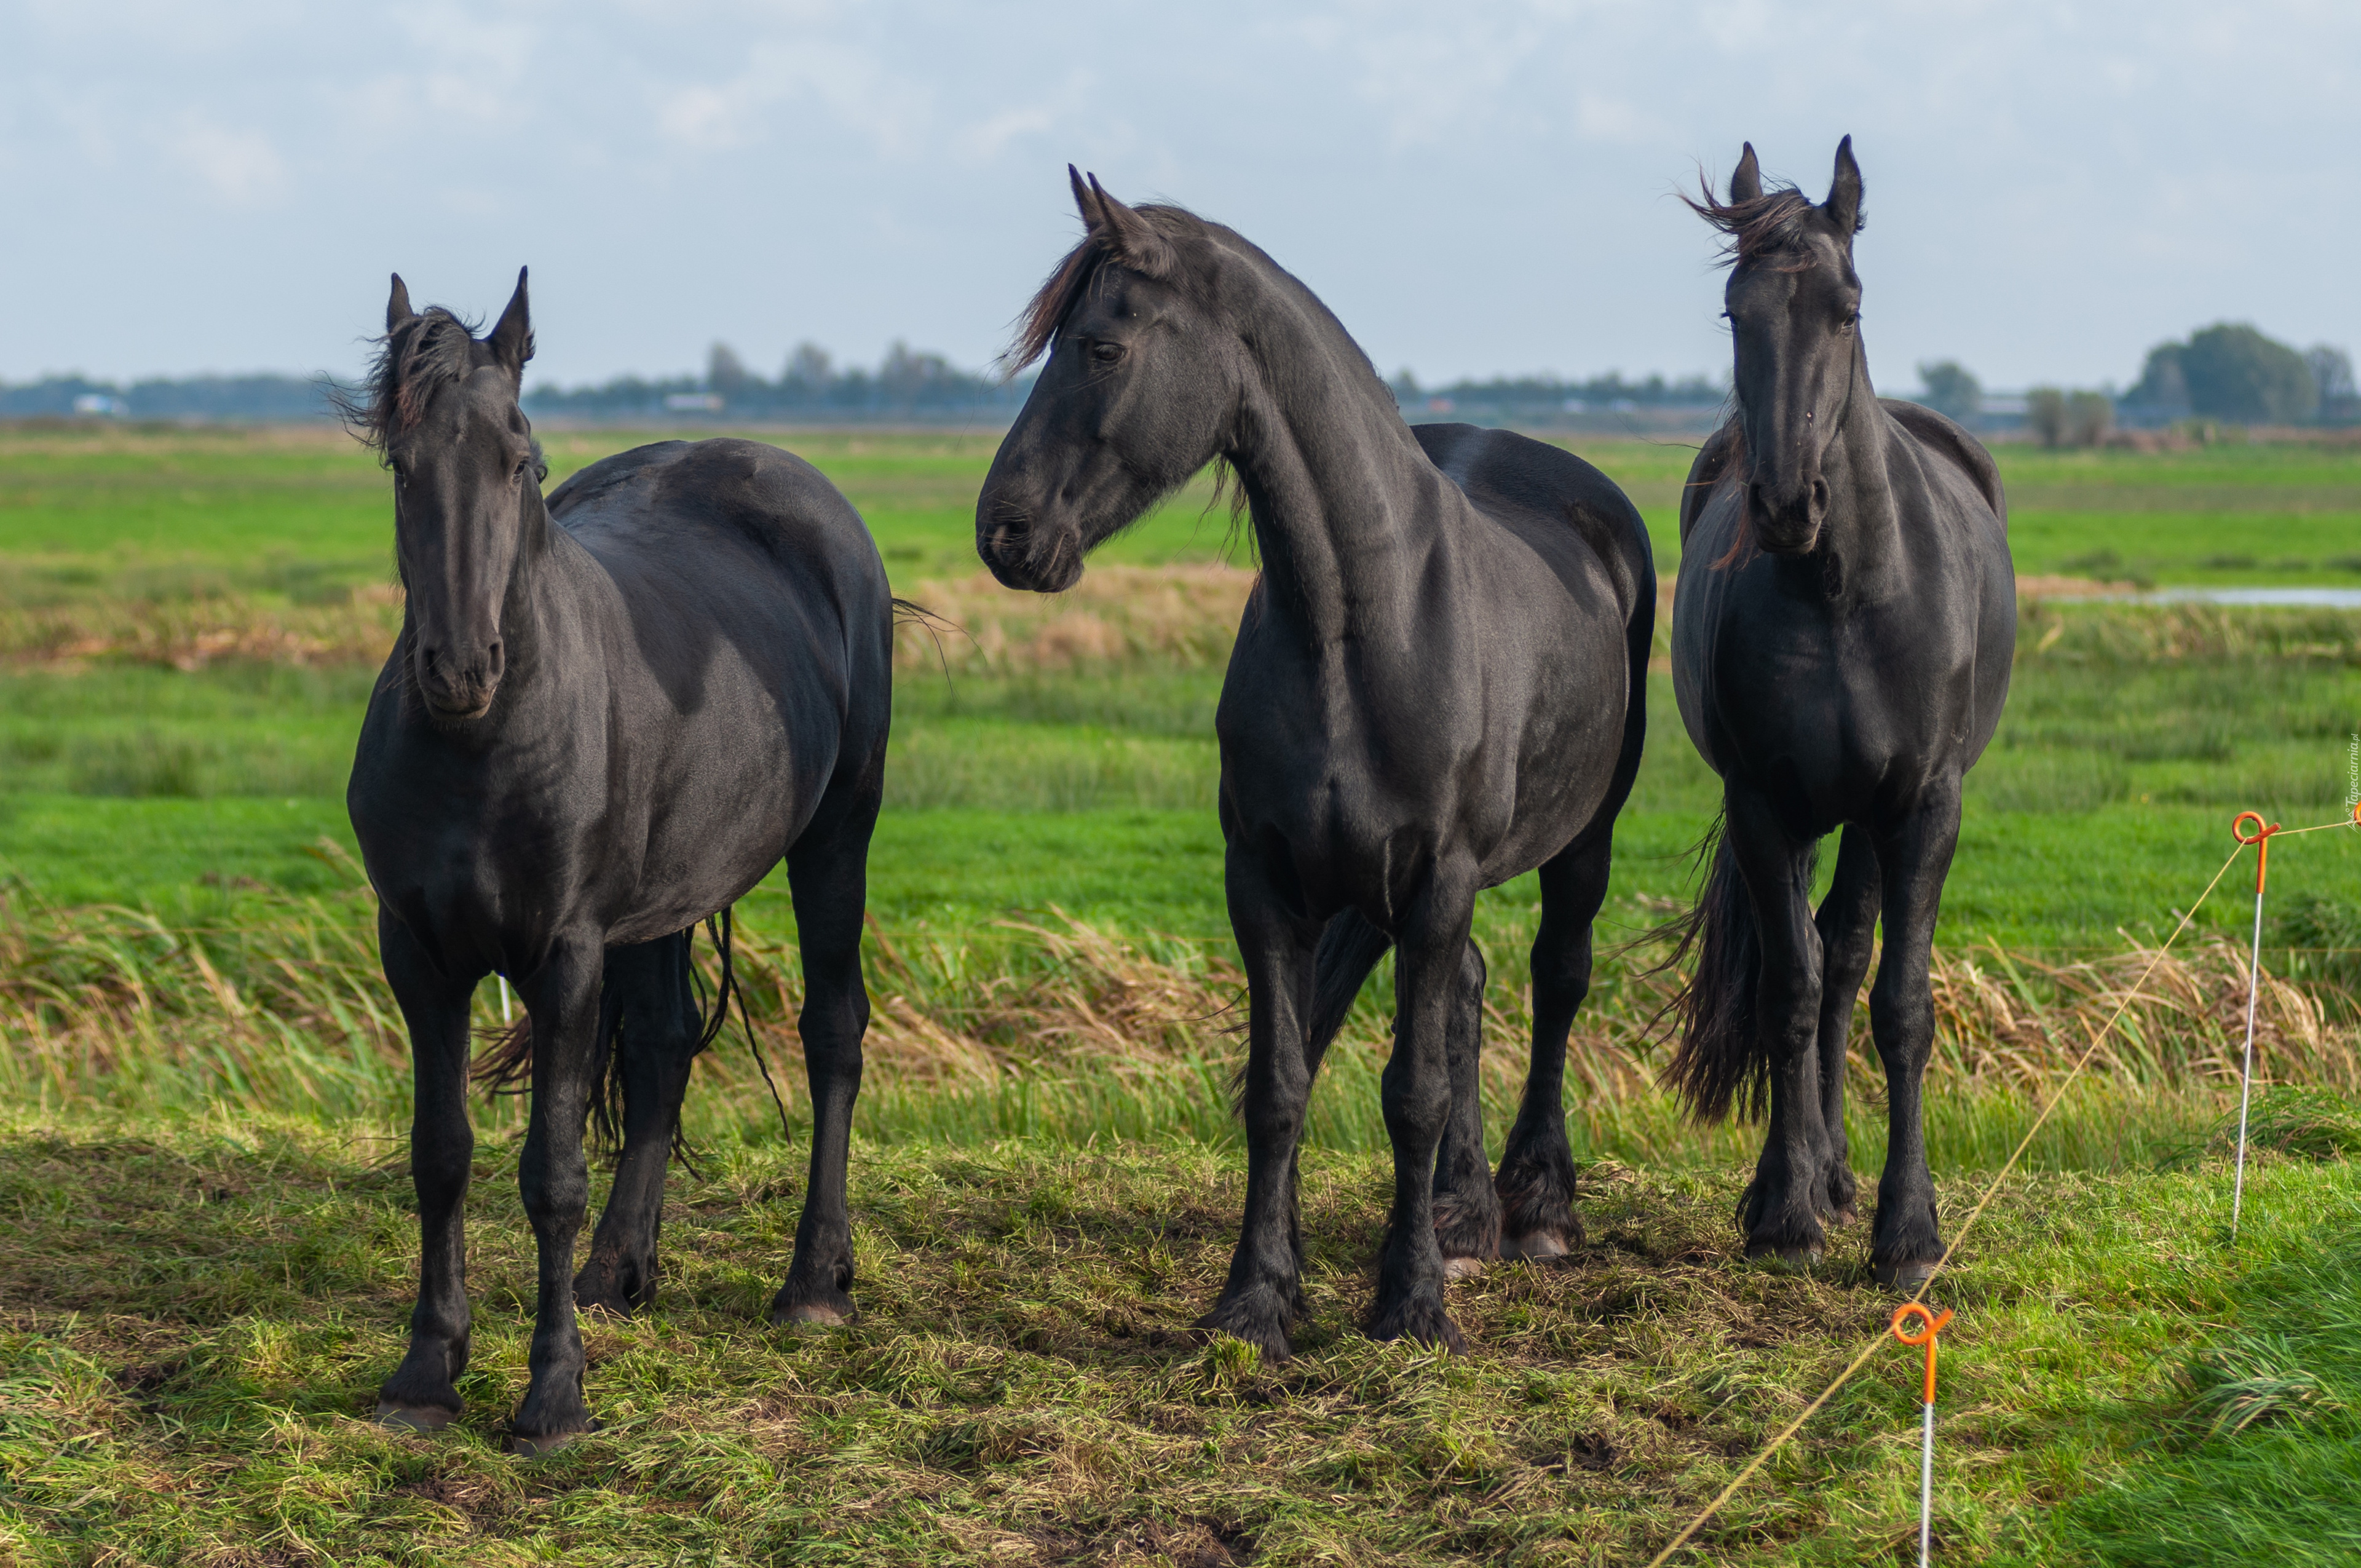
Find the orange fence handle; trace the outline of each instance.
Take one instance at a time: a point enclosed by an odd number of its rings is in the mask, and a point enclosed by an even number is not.
[[[1909,1302],[1897,1309],[1892,1318],[1892,1332],[1901,1343],[1910,1347],[1925,1346],[1923,1403],[1932,1407],[1936,1398],[1937,1336],[1952,1320],[1953,1312],[1947,1309],[1938,1315],[1921,1303]],[[1925,1325],[1914,1333],[1905,1330],[1905,1322],[1914,1317]]]
[[[2247,811],[2240,814],[2234,819],[2233,829],[2234,838],[2241,844],[2253,844],[2258,849],[2257,893],[2259,898],[2263,892],[2268,861],[2268,839],[2283,830],[2281,825],[2275,823],[2266,824],[2266,818],[2258,812]],[[2251,820],[2256,829],[2251,836],[2244,830],[2244,825]],[[2361,807],[2356,807],[2356,820],[2361,820]]]

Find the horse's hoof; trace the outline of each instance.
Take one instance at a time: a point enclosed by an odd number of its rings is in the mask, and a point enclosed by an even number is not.
[[[1439,1299],[1413,1296],[1375,1310],[1367,1326],[1368,1336],[1378,1341],[1406,1340],[1418,1343],[1440,1347],[1455,1354],[1465,1353],[1467,1343]]]
[[[804,1328],[829,1328],[844,1326],[851,1321],[849,1315],[823,1303],[808,1302],[796,1304],[774,1313],[772,1321],[780,1326]]]
[[[1500,1249],[1502,1257],[1539,1261],[1547,1261],[1567,1255],[1569,1250],[1563,1234],[1549,1230],[1538,1230],[1522,1234],[1503,1237]]]
[[[588,1430],[544,1435],[538,1435],[517,1432],[511,1434],[510,1442],[511,1452],[519,1457],[531,1459],[548,1456],[598,1428],[595,1420]]]
[[[1486,1266],[1484,1259],[1471,1256],[1454,1256],[1444,1259],[1444,1271],[1446,1280],[1456,1281],[1476,1277],[1482,1274]]]
[[[1828,1216],[1828,1223],[1839,1227],[1851,1225],[1859,1221],[1859,1213],[1857,1208],[1850,1204],[1839,1207]]]
[[[1746,1256],[1748,1265],[1766,1271],[1780,1274],[1804,1274],[1819,1265],[1823,1256],[1822,1248],[1786,1246],[1779,1247],[1749,1248]]]
[[[438,1431],[445,1428],[457,1418],[458,1412],[439,1407],[405,1405],[380,1399],[374,1418],[379,1425],[391,1429],[423,1433]]]
[[[1941,1260],[1937,1258],[1899,1263],[1878,1263],[1873,1266],[1873,1277],[1881,1288],[1915,1291],[1926,1285],[1933,1277]]]

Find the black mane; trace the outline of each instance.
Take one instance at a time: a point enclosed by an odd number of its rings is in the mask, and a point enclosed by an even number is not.
[[[1021,313],[1016,340],[1003,357],[1003,368],[1012,375],[1045,354],[1060,325],[1085,292],[1113,252],[1101,230],[1093,228],[1062,258]],[[1150,203],[1131,210],[1169,240],[1203,237],[1210,225],[1181,206]]]
[[[1792,184],[1771,187],[1754,198],[1724,203],[1717,199],[1709,183],[1701,182],[1702,201],[1682,194],[1682,199],[1693,211],[1729,237],[1722,255],[1722,265],[1797,257],[1803,252],[1810,220],[1824,210]],[[1855,233],[1866,225],[1864,219],[1855,221]]]
[[[382,337],[361,389],[335,396],[338,408],[354,434],[382,455],[391,437],[417,423],[434,388],[464,379],[478,365],[475,325],[444,307],[434,306],[401,323]]]

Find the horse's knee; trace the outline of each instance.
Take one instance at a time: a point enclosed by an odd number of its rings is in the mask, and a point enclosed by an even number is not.
[[[538,1230],[553,1224],[578,1224],[588,1210],[588,1186],[587,1163],[577,1149],[569,1157],[527,1155],[520,1168],[519,1187],[521,1201],[529,1220]]]
[[[426,1203],[453,1202],[468,1184],[472,1174],[473,1134],[463,1124],[455,1131],[442,1128],[412,1128],[410,1163],[414,1185]]]
[[[1935,1025],[1932,998],[1920,988],[1880,985],[1872,992],[1870,1009],[1872,1035],[1878,1052],[1890,1075],[1897,1069],[1915,1070],[1923,1067],[1930,1055]]]
[[[1428,1143],[1440,1138],[1451,1108],[1450,1082],[1444,1074],[1410,1069],[1399,1070],[1399,1060],[1389,1065],[1382,1079],[1381,1098],[1384,1118],[1392,1136]]]

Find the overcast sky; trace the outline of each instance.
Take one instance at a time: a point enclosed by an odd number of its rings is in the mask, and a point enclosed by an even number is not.
[[[1751,137],[1769,170],[1823,195],[1837,137],[1850,131],[1867,179],[1864,328],[1878,381],[1905,390],[1920,360],[1957,356],[1993,387],[2131,380],[2150,344],[2222,318],[2250,321],[2287,341],[2360,346],[2361,5],[2199,1],[1878,4],[1850,0],[1533,0],[1530,3],[760,3],[756,0],[471,0],[385,6],[357,0],[0,0],[0,378],[356,368],[397,269],[420,301],[496,313],[521,262],[532,265],[541,378],[564,383],[697,367],[716,338],[769,374],[799,339],[868,364],[895,337],[977,367],[1003,347],[1011,317],[1078,231],[1062,170],[1073,159],[1126,200],[1171,199],[1241,230],[1320,292],[1388,373],[1726,373],[1712,237],[1670,194],[1702,165],[1722,178]]]

